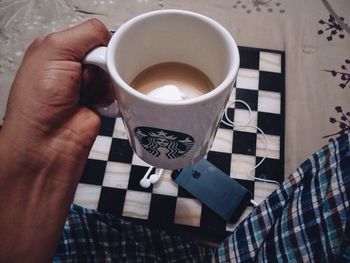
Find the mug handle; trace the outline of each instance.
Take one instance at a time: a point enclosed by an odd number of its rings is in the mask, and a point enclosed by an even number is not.
[[[91,51],[87,54],[82,62],[84,64],[90,64],[95,65],[99,67],[105,71],[107,74],[108,72],[106,60],[107,48],[105,47],[97,47]],[[118,104],[116,100],[115,99],[112,103],[106,104],[101,104],[93,105],[93,106],[100,115],[107,117],[120,117],[121,115],[119,109]]]

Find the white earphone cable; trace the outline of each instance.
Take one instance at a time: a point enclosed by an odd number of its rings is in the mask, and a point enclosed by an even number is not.
[[[247,127],[255,128],[256,130],[260,132],[263,137],[265,150],[263,158],[252,168],[247,171],[247,175],[257,181],[259,181],[267,183],[273,183],[277,185],[278,186],[280,185],[278,181],[266,179],[256,177],[256,176],[252,175],[252,171],[256,170],[265,160],[267,158],[268,152],[268,148],[267,139],[264,132],[258,127],[254,125],[249,124],[251,121],[252,115],[252,111],[250,107],[245,101],[241,100],[234,100],[234,101],[228,104],[225,109],[224,113],[225,121],[224,118],[220,121],[228,126],[233,128],[234,130],[238,130],[243,129]],[[228,108],[234,103],[241,103],[245,105],[245,106],[249,112],[248,120],[244,123],[242,124],[234,122],[229,118],[228,113]],[[251,202],[255,207],[259,204],[254,200],[252,198]]]

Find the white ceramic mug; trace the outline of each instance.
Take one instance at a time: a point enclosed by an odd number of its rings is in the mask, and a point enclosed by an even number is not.
[[[209,151],[237,76],[239,65],[239,53],[235,41],[226,29],[218,23],[208,17],[192,12],[181,10],[161,10],[143,14],[131,19],[121,26],[113,35],[107,47],[99,47],[90,52],[85,59],[84,63],[97,65],[107,71],[113,83],[118,106],[114,104],[99,111],[104,115],[114,115],[119,111],[122,115],[130,143],[136,154],[147,163],[156,167],[168,169],[177,169],[190,165],[203,158]],[[214,83],[214,89],[207,93],[193,98],[177,101],[171,101],[152,98],[133,89],[130,84],[135,77],[146,68],[164,62],[178,62],[188,64],[202,71]]]

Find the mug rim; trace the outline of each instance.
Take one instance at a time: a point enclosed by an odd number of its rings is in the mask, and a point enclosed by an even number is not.
[[[151,102],[152,104],[167,105],[188,105],[202,102],[212,98],[218,95],[232,84],[236,77],[238,72],[240,61],[239,53],[237,45],[231,34],[221,24],[210,18],[201,14],[190,11],[179,9],[167,9],[163,10],[157,10],[141,14],[132,18],[119,27],[113,35],[107,47],[107,67],[110,75],[115,80],[119,87],[131,95],[145,101]],[[165,100],[154,98],[140,92],[131,87],[120,75],[114,62],[115,47],[118,43],[118,39],[122,35],[134,24],[146,18],[159,15],[160,14],[180,14],[189,16],[193,16],[215,27],[220,33],[225,41],[228,42],[229,55],[233,61],[229,66],[228,72],[223,80],[213,90],[199,96],[179,101]]]

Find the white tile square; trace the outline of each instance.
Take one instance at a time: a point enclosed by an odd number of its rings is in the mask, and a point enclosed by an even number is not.
[[[128,190],[126,193],[122,216],[144,219],[147,219],[148,217],[150,207],[150,203],[152,194],[150,193],[142,192],[138,191]]]
[[[275,135],[265,135],[265,136],[267,143],[267,158],[276,159],[280,159],[280,137]],[[261,133],[257,134],[256,149],[256,156],[263,157],[265,156],[266,147],[265,142],[264,136]]]
[[[131,165],[126,163],[113,162],[109,161],[106,166],[105,175],[103,181],[103,186],[106,186],[114,188],[127,189],[130,175]]]
[[[93,159],[102,160],[107,161],[108,159],[110,149],[112,141],[112,138],[110,137],[98,135],[93,145],[88,158]]]
[[[81,206],[92,209],[96,210],[98,206],[98,203],[101,191],[101,187],[102,186],[79,183],[77,188],[75,194],[73,202],[74,203]]]
[[[253,170],[249,173],[253,176],[255,176],[255,172],[254,168],[256,164],[256,157],[254,156],[245,155],[241,154],[232,154],[231,156],[230,177],[240,179],[253,181],[255,179],[249,176],[248,175],[248,171]]]
[[[214,139],[211,149],[211,151],[215,151],[228,153],[232,153],[232,148],[233,134],[233,130],[229,129],[225,129],[219,128]]]
[[[177,196],[178,192],[178,185],[172,180],[171,175],[172,171],[170,170],[164,170],[164,171],[160,179],[157,183],[153,184],[153,189],[152,193],[153,193],[170,196]]]
[[[233,129],[239,131],[254,133],[257,133],[257,129],[254,127],[251,126],[257,126],[257,119],[258,115],[256,111],[251,111],[251,113],[248,112],[250,111],[243,109],[235,109],[234,114],[234,122],[236,127]]]
[[[259,204],[263,201],[277,188],[277,184],[271,183],[262,182],[256,181],[254,187],[254,201],[255,201]]]
[[[113,137],[116,138],[124,139],[128,139],[128,138],[127,134],[126,129],[122,120],[122,118],[117,118],[115,124],[113,133]]]
[[[258,90],[259,86],[259,71],[257,70],[250,69],[240,68],[238,72],[237,78],[236,87],[244,89],[257,90]]]
[[[135,165],[146,167],[150,167],[151,165],[142,160],[138,155],[134,153],[132,159],[132,164]]]
[[[194,226],[200,226],[200,221],[202,206],[199,200],[196,199],[179,197],[178,196],[176,206],[174,223],[178,224]]]
[[[258,98],[258,111],[261,112],[265,112],[279,114],[281,113],[281,94],[277,92],[263,91],[259,91]]]
[[[281,54],[272,53],[268,52],[260,52],[259,70],[264,71],[279,73],[281,73]]]

